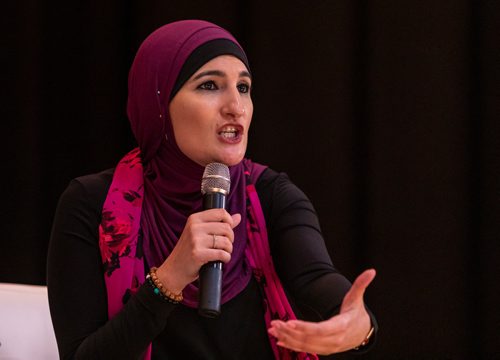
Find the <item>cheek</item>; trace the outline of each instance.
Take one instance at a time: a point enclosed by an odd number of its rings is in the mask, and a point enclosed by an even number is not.
[[[171,114],[172,118],[172,122],[174,130],[174,135],[183,137],[187,136],[191,137],[196,134],[201,132],[204,128],[204,111],[202,106],[190,105],[192,106],[185,106],[176,108],[174,112]]]
[[[249,126],[251,122],[253,114],[253,103],[251,98],[249,97],[245,98],[242,99],[244,99],[244,103],[245,119],[246,124]]]
[[[247,119],[247,125],[249,129],[250,126],[252,121],[253,113],[253,107],[250,107],[247,113],[248,114]]]

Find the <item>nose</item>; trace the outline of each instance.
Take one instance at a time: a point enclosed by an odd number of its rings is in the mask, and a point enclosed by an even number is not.
[[[238,118],[244,115],[246,110],[243,101],[242,101],[240,92],[236,89],[232,89],[227,91],[227,93],[224,99],[224,103],[222,109],[223,115],[234,118]]]

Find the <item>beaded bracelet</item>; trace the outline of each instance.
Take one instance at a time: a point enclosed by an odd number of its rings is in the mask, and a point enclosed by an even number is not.
[[[165,288],[158,278],[156,273],[157,269],[156,267],[152,267],[146,278],[148,282],[153,288],[154,293],[162,298],[167,301],[173,304],[177,304],[183,300],[182,292],[178,294],[175,294]]]

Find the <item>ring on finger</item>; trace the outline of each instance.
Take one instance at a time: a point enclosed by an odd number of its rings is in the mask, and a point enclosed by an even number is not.
[[[213,235],[213,244],[212,248],[215,249],[216,249],[216,236],[215,234],[211,234]]]

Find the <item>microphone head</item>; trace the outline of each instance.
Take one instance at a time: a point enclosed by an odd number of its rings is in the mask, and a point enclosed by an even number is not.
[[[201,190],[202,194],[218,192],[222,193],[226,196],[229,192],[230,188],[230,174],[228,166],[224,164],[215,162],[207,165],[204,171],[201,184]]]

